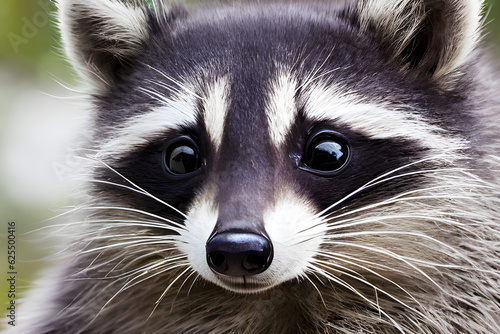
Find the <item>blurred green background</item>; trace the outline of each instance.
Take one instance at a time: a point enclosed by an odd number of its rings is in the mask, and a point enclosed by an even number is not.
[[[67,187],[67,179],[74,166],[68,158],[68,151],[73,147],[72,140],[80,132],[79,128],[85,115],[81,95],[65,87],[77,87],[77,80],[70,68],[62,59],[58,35],[53,15],[56,6],[48,0],[3,0],[0,15],[0,239],[0,306],[7,301],[7,282],[5,278],[7,270],[7,222],[16,221],[17,251],[17,292],[23,292],[44,264],[43,258],[47,253],[51,241],[44,240],[39,233],[25,234],[44,225],[43,220],[59,213],[57,209],[63,204]],[[489,0],[490,11],[487,21],[487,38],[500,46],[500,0]],[[6,325],[7,319],[0,311],[0,328]],[[494,52],[499,53],[496,46]]]

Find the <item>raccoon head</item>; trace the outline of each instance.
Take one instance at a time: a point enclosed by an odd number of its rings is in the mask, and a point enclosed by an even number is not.
[[[91,85],[95,112],[94,141],[97,151],[93,178],[101,181],[90,190],[96,202],[111,203],[98,212],[107,218],[121,209],[122,225],[109,222],[108,228],[124,229],[128,214],[143,222],[132,226],[145,241],[130,247],[147,249],[148,254],[163,255],[164,265],[147,267],[165,277],[166,287],[184,274],[184,280],[193,275],[230,291],[245,293],[264,291],[293,280],[304,281],[322,277],[362,296],[350,281],[371,287],[353,271],[376,277],[375,268],[397,272],[406,266],[413,274],[401,274],[402,279],[428,279],[409,259],[429,260],[421,251],[442,245],[446,240],[427,231],[440,217],[425,218],[424,211],[434,200],[436,205],[451,205],[446,197],[457,187],[452,178],[424,171],[449,168],[465,156],[474,122],[468,110],[474,106],[461,95],[467,81],[467,70],[478,35],[481,1],[451,0],[438,1],[358,0],[345,5],[311,6],[272,4],[266,10],[255,4],[187,13],[184,9],[155,2],[150,7],[140,1],[96,0],[59,1],[62,36],[71,61]],[[451,257],[448,247],[431,254]],[[421,196],[421,201],[399,200]]]

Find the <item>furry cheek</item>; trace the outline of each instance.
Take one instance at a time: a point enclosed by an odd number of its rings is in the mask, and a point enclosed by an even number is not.
[[[273,243],[275,250],[275,257],[271,266],[264,274],[274,278],[274,285],[296,278],[303,278],[313,264],[315,255],[317,254],[324,239],[327,227],[316,211],[313,205],[303,197],[290,190],[286,190],[281,192],[275,200],[275,204],[264,213],[264,221],[265,227]]]

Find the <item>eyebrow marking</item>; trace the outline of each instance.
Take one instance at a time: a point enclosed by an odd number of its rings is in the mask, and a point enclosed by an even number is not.
[[[445,130],[429,123],[419,115],[410,106],[402,105],[397,107],[386,102],[367,103],[365,98],[354,92],[350,92],[338,86],[327,86],[323,83],[309,88],[306,92],[305,109],[306,116],[311,119],[319,121],[335,121],[345,125],[369,138],[378,139],[392,139],[397,138],[410,139],[419,143],[425,147],[438,151],[451,153],[464,148],[466,143],[465,139],[443,135]]]
[[[229,89],[229,81],[228,77],[221,77],[216,79],[214,83],[210,85],[205,98],[203,99],[204,113],[204,121],[208,134],[214,145],[217,152],[221,148],[224,127],[229,105],[229,99],[228,95]]]
[[[106,160],[110,159],[114,160],[122,158],[135,149],[141,147],[145,146],[153,140],[160,138],[169,130],[196,124],[196,98],[190,94],[180,94],[173,98],[163,97],[161,100],[163,105],[155,107],[149,112],[134,117],[130,119],[113,132],[109,140],[102,145],[96,156],[101,159]]]
[[[276,79],[271,84],[271,89],[268,97],[268,101],[266,111],[270,135],[271,139],[275,146],[279,148],[283,144],[290,129],[297,115],[297,109],[295,103],[295,94],[297,90],[297,81],[289,71],[281,70]]]

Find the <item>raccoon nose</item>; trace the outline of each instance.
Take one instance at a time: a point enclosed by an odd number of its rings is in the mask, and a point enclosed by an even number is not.
[[[273,256],[273,250],[272,243],[264,236],[248,232],[234,232],[229,231],[216,234],[210,238],[206,245],[207,262],[211,269],[216,272],[224,275],[233,276],[243,276],[254,275],[263,272],[270,266]]]

